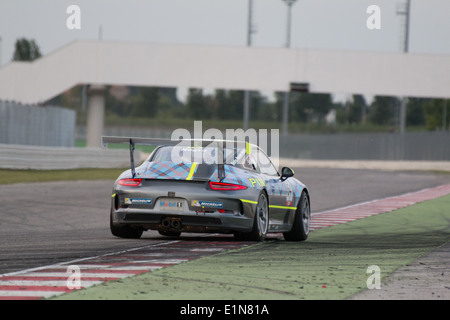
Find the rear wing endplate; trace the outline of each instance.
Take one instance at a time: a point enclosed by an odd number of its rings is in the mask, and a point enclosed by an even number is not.
[[[128,143],[130,147],[129,146],[130,154],[130,165],[133,179],[136,176],[135,167],[134,153],[136,144],[145,145],[151,145],[155,146],[166,145],[176,145],[181,142],[167,139],[140,138],[136,137],[129,137],[107,136],[102,136],[102,145],[105,149],[109,143],[116,144],[124,143]]]

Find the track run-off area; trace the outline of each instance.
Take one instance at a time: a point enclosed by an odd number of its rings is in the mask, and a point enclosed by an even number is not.
[[[236,242],[230,236],[229,240],[212,241],[204,240],[171,240],[152,245],[140,247],[94,257],[90,257],[6,274],[0,276],[0,299],[14,299],[14,300],[47,298],[63,294],[109,281],[118,280],[207,256],[252,245],[252,242]],[[319,212],[312,215],[311,230],[316,230],[395,210],[428,200],[435,199],[450,194],[450,184],[449,184],[391,197],[369,201],[336,209]],[[281,235],[273,234],[270,238],[282,237]]]

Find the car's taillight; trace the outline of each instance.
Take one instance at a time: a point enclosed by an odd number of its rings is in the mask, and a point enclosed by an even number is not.
[[[242,185],[238,185],[234,184],[217,182],[209,182],[209,185],[212,190],[232,191],[237,190],[242,190],[247,189],[247,187]]]
[[[118,181],[118,184],[124,186],[136,187],[140,185],[142,181],[142,179],[122,179]]]

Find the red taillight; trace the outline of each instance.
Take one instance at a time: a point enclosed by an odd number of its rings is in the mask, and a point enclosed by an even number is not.
[[[124,186],[136,187],[140,185],[142,181],[142,179],[122,179],[118,181],[118,184]]]
[[[232,191],[237,190],[243,190],[248,188],[245,186],[227,183],[215,182],[209,182],[209,185],[212,190]]]

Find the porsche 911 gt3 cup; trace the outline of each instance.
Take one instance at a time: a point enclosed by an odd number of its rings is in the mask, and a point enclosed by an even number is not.
[[[244,240],[263,241],[268,233],[283,233],[285,240],[296,241],[306,240],[309,233],[310,215],[310,198],[308,188],[294,177],[293,169],[284,167],[280,174],[264,151],[257,146],[246,142],[232,142],[208,140],[184,140],[182,144],[178,141],[142,138],[103,137],[103,144],[114,143],[130,143],[131,168],[120,175],[114,184],[111,201],[110,228],[113,235],[124,238],[140,238],[144,231],[155,230],[166,236],[179,236],[182,232],[205,233],[232,233],[238,239]],[[134,149],[136,144],[156,145],[157,146],[147,159],[137,168],[134,164]]]

